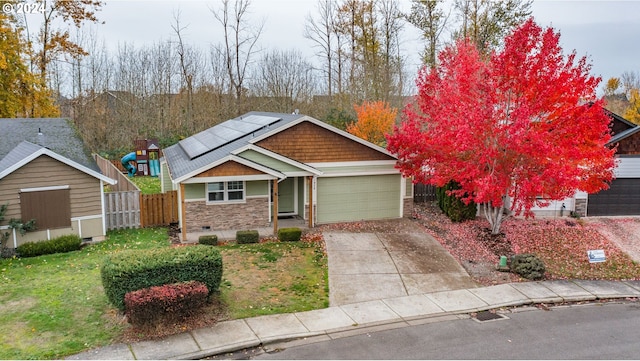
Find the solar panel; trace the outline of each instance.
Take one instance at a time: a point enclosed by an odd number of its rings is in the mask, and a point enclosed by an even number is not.
[[[272,124],[280,120],[280,118],[257,115],[251,115],[232,119],[196,134],[179,142],[180,146],[187,154],[192,159],[202,155],[243,137],[250,133]]]

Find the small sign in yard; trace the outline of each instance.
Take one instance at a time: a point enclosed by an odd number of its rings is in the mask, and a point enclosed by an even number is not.
[[[589,262],[592,263],[604,262],[606,259],[605,255],[604,250],[591,250],[587,251]]]

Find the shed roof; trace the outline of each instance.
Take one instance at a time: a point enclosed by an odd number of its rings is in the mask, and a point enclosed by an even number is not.
[[[84,144],[77,134],[68,120],[61,118],[0,118],[0,134],[2,134],[2,141],[0,141],[0,159],[2,159],[17,146],[23,141],[27,141],[36,145],[41,145],[62,156],[99,173],[100,171],[96,163],[85,148]]]

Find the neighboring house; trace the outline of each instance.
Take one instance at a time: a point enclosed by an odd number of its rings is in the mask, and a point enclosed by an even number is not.
[[[90,157],[73,129],[65,119],[35,118],[37,119],[0,119],[0,133],[2,137],[0,144],[0,204],[8,204],[5,220],[0,226],[2,232],[10,231],[11,235],[4,247],[14,248],[25,242],[45,240],[64,234],[77,234],[84,239],[99,240],[105,236],[104,207],[103,189],[106,184],[114,185],[115,181],[101,174],[94,160]],[[35,218],[37,230],[23,235],[11,231],[7,225],[8,221],[13,218],[25,221]]]
[[[296,114],[251,112],[237,118],[229,120],[183,140],[165,149],[161,167],[163,189],[179,189],[180,223],[184,240],[187,232],[227,229],[246,229],[260,227],[277,226],[277,216],[297,216],[307,221],[310,226],[323,223],[395,218],[412,214],[412,183],[403,178],[395,167],[396,158],[384,149],[308,116]]]
[[[572,211],[581,216],[619,216],[640,215],[640,127],[630,122],[618,115],[609,111],[605,111],[611,118],[611,128],[612,138],[607,145],[612,147],[617,146],[616,156],[618,160],[618,164],[614,171],[616,177],[611,183],[609,189],[593,194],[588,194],[584,192],[577,192],[575,196],[561,201],[555,201],[546,207],[535,207],[531,210],[538,216],[568,216]]]

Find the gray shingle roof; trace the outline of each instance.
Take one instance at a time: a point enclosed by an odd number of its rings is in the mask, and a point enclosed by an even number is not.
[[[25,140],[34,144],[39,144],[47,148],[56,153],[87,167],[92,170],[100,172],[99,168],[91,156],[86,150],[82,141],[77,135],[74,129],[66,119],[58,118],[0,118],[0,158],[1,160],[23,141]],[[40,129],[42,135],[37,134]]]
[[[172,178],[177,179],[217,161],[227,156],[233,151],[250,144],[249,141],[253,138],[287,125],[287,124],[306,116],[299,114],[291,114],[260,112],[251,112],[241,116],[244,117],[251,115],[278,118],[279,120],[266,127],[247,134],[224,145],[191,159],[187,151],[179,144],[173,145],[163,150]],[[210,128],[210,131],[214,131],[220,125]],[[190,141],[180,143],[189,145]]]
[[[0,160],[0,174],[12,166],[18,163],[25,158],[36,152],[42,148],[41,146],[31,143],[27,141],[23,141],[15,147],[7,154],[2,158]]]

